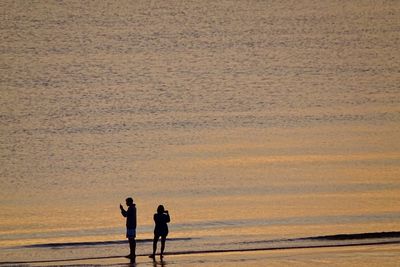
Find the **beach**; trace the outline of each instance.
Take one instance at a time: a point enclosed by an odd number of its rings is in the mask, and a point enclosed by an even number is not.
[[[135,262],[120,256],[106,258],[66,261],[56,261],[23,263],[27,266],[114,266],[233,266],[319,266],[323,265],[336,266],[395,266],[398,264],[400,248],[399,243],[395,244],[367,245],[344,247],[308,248],[283,249],[271,250],[250,251],[199,253],[175,255],[167,255],[161,260],[157,256],[155,260],[149,259],[147,255],[138,255]]]
[[[100,266],[122,266],[159,265],[164,266],[168,265],[189,266],[193,265],[214,266],[234,265],[243,266],[263,265],[263,262],[273,266],[292,265],[301,266],[305,265],[317,266],[324,263],[335,266],[352,266],[357,265],[374,266],[380,262],[384,262],[384,266],[392,266],[399,258],[398,254],[400,247],[400,232],[385,232],[383,233],[370,233],[347,235],[339,235],[280,240],[268,240],[256,242],[249,246],[236,246],[229,248],[222,248],[207,250],[205,245],[202,249],[195,250],[195,246],[191,246],[191,240],[168,240],[168,243],[172,243],[172,248],[161,258],[159,254],[153,259],[149,258],[149,253],[142,252],[150,248],[151,240],[139,240],[138,253],[134,259],[128,259],[123,255],[111,254],[122,250],[116,244],[126,244],[126,242],[89,243],[91,242],[68,244],[58,243],[31,246],[31,248],[43,248],[37,255],[46,255],[47,258],[16,261],[0,261],[1,266],[19,265],[36,266],[75,266],[79,265]],[[53,249],[63,249],[63,257],[51,255]],[[187,241],[187,246],[181,250],[177,250],[176,242]],[[92,246],[96,246],[96,253],[89,254],[84,250]],[[102,250],[102,254],[97,253]],[[66,253],[70,255],[65,257]]]
[[[319,1],[307,0],[257,1],[176,1],[5,1],[0,1],[1,16],[0,141],[0,262],[32,265],[125,264],[129,249],[126,239],[126,218],[121,215],[120,204],[126,209],[125,199],[132,197],[137,209],[137,265],[153,265],[146,256],[151,252],[154,227],[153,217],[160,203],[168,210],[171,218],[165,258],[166,265],[334,265],[396,266],[400,225],[400,53],[400,1]]]

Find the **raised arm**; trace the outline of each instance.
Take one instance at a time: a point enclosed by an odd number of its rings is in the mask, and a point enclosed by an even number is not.
[[[127,212],[120,203],[120,209],[122,216],[127,217]]]

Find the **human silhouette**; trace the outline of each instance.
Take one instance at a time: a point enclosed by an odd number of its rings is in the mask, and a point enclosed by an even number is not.
[[[169,210],[165,210],[163,205],[159,205],[157,209],[157,213],[154,214],[155,229],[154,230],[153,249],[153,253],[149,257],[154,259],[155,257],[156,252],[157,248],[157,243],[160,237],[161,237],[161,249],[160,258],[163,258],[163,255],[165,247],[166,238],[168,234],[168,227],[167,223],[170,222],[170,217],[168,211]]]
[[[126,216],[126,237],[128,238],[129,242],[130,250],[130,254],[126,256],[126,257],[134,260],[136,256],[135,249],[136,251],[136,233],[137,217],[136,206],[133,201],[134,200],[130,197],[129,196],[126,200],[126,206],[127,204],[128,208],[126,211],[120,203],[120,207],[121,213],[125,218]]]

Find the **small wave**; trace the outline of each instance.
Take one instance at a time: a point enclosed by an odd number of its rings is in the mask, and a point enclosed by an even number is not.
[[[374,232],[368,233],[346,234],[329,235],[321,236],[316,236],[286,239],[264,240],[247,241],[243,242],[238,242],[238,244],[247,244],[268,243],[272,243],[290,241],[292,242],[295,241],[318,240],[337,241],[355,240],[370,239],[377,239],[396,238],[400,238],[400,231],[394,231],[390,232]],[[100,246],[114,245],[125,244],[129,242],[126,240],[114,240],[110,241],[104,241],[82,242],[76,242],[54,243],[35,244],[16,247],[19,248],[54,248],[77,247]],[[189,241],[195,238],[172,238],[167,241]],[[153,239],[139,239],[135,241],[138,243],[148,243],[153,241]]]
[[[400,231],[392,231],[390,232],[374,232],[368,233],[346,234],[329,235],[321,236],[316,236],[296,238],[285,239],[265,240],[248,241],[242,242],[238,242],[238,244],[254,244],[269,243],[286,242],[307,241],[307,240],[311,241],[315,240],[316,241],[348,241],[352,240],[375,239],[399,238],[400,238]]]
[[[74,247],[95,246],[103,246],[112,245],[125,244],[129,242],[126,240],[115,240],[113,241],[104,241],[82,242],[75,242],[55,243],[35,244],[22,246],[17,248],[57,248]],[[168,239],[168,241],[188,241],[194,239],[192,238],[170,238],[172,239]],[[139,239],[135,241],[138,243],[142,243],[151,242],[154,240],[152,239]]]
[[[391,231],[393,232],[377,232],[369,233],[349,234],[340,234],[334,235],[320,236],[312,237],[302,238],[299,240],[350,240],[371,239],[392,238],[396,238],[400,237],[400,232],[396,231]]]

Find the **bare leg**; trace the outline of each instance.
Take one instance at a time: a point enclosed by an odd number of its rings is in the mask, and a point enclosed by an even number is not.
[[[161,252],[160,256],[163,257],[164,250],[165,248],[166,236],[162,236],[161,239]]]
[[[160,237],[155,235],[153,241],[153,252],[151,257],[154,258],[156,253],[157,247],[157,243],[159,238]]]

